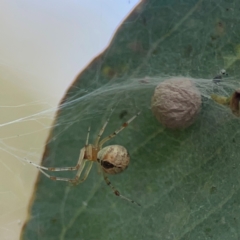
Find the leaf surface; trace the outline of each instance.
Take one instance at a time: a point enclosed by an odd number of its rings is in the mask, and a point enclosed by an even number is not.
[[[75,188],[64,182],[53,182],[41,174],[38,179],[30,210],[30,217],[22,230],[22,240],[41,239],[59,239],[63,240],[78,239],[84,240],[97,239],[121,240],[126,239],[156,239],[185,240],[208,239],[237,240],[240,236],[240,155],[239,148],[240,144],[239,119],[235,118],[228,109],[218,105],[209,99],[211,91],[211,80],[221,68],[226,68],[236,80],[240,74],[238,56],[240,30],[238,21],[240,14],[240,2],[236,0],[232,1],[176,0],[151,0],[142,2],[120,26],[109,47],[88,66],[77,78],[66,94],[60,105],[58,114],[46,147],[42,162],[42,166],[75,166],[80,150],[85,144],[88,126],[91,126],[90,143],[94,141],[99,131],[114,108],[104,136],[111,133],[140,110],[142,114],[107,144],[117,144],[125,146],[130,153],[131,161],[129,168],[121,174],[110,176],[111,182],[123,195],[141,203],[140,207],[116,197],[105,183],[95,164],[86,181]],[[211,79],[197,81],[203,96],[202,110],[196,122],[188,129],[175,131],[163,128],[154,117],[150,109],[151,99],[156,84],[164,80],[168,76],[190,76],[197,79]],[[54,174],[58,176],[73,177],[74,172]],[[227,84],[223,85],[228,94]]]

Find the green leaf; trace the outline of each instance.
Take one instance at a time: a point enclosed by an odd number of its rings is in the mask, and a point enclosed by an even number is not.
[[[59,107],[59,111],[52,131],[49,137],[42,162],[43,166],[63,167],[76,165],[80,150],[85,144],[88,126],[91,126],[90,140],[92,144],[99,131],[113,110],[109,123],[103,136],[107,136],[140,110],[141,114],[130,125],[107,144],[117,144],[125,146],[130,153],[131,161],[129,168],[121,174],[110,176],[111,182],[123,195],[139,202],[141,207],[121,199],[113,194],[110,188],[105,183],[95,164],[86,181],[78,186],[71,186],[67,183],[58,181],[54,182],[40,174],[30,208],[30,216],[22,232],[22,240],[47,239],[79,239],[83,240],[98,239],[142,239],[146,240],[157,239],[184,240],[209,239],[238,240],[240,235],[240,141],[239,120],[233,116],[228,108],[222,107],[209,98],[212,91],[211,79],[224,67],[237,80],[240,74],[238,55],[240,30],[238,21],[240,14],[240,2],[236,0],[232,1],[176,0],[148,0],[141,3],[121,25],[107,50],[94,60],[77,78],[66,94]],[[203,96],[203,105],[197,121],[188,129],[175,131],[164,129],[152,114],[150,107],[154,87],[168,76],[190,76],[194,78]],[[233,89],[228,86],[237,82],[231,79],[222,83],[222,87],[227,96]],[[53,176],[74,177],[74,172],[57,173]]]

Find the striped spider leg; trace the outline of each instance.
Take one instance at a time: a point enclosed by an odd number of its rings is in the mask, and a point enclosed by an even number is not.
[[[80,151],[79,157],[76,166],[72,167],[46,167],[38,165],[26,159],[24,160],[38,169],[47,177],[52,180],[57,181],[64,181],[69,182],[76,185],[85,181],[91,169],[94,162],[98,163],[101,168],[105,182],[112,190],[115,195],[120,197],[125,200],[129,201],[136,204],[140,206],[138,203],[120,194],[120,192],[112,185],[107,176],[107,174],[112,174],[112,175],[120,173],[126,169],[129,165],[130,157],[128,152],[125,147],[118,145],[110,145],[103,148],[103,144],[113,138],[130,124],[140,113],[139,112],[127,121],[123,123],[121,127],[108,136],[101,140],[101,137],[109,121],[109,117],[104,124],[99,133],[96,139],[94,144],[89,144],[90,127],[89,126],[85,145]],[[74,178],[65,178],[53,176],[49,175],[46,171],[50,171],[54,172],[59,171],[77,171]],[[86,162],[89,164],[86,167]]]

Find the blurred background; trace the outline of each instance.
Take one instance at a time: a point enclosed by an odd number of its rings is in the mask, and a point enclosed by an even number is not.
[[[38,172],[34,167],[21,161],[26,158],[36,163],[40,162],[45,145],[54,117],[58,104],[65,92],[78,74],[92,59],[106,48],[114,33],[123,20],[131,11],[139,1],[135,0],[97,0],[93,1],[79,0],[1,0],[0,5],[0,108],[0,124],[1,128],[0,137],[0,240],[19,239],[21,228],[27,216],[27,209]]]

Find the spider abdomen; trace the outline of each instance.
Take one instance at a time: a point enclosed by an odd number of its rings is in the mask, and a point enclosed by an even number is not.
[[[98,152],[98,159],[101,166],[104,171],[105,172],[109,174],[115,174],[119,173],[123,171],[127,168],[129,164],[130,158],[128,151],[123,146],[117,145],[111,145],[106,147],[105,147]]]

